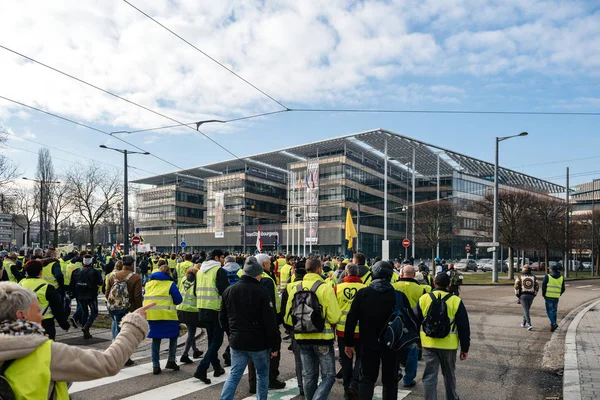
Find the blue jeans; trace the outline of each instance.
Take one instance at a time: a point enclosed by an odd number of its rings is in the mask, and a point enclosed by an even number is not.
[[[299,342],[302,365],[303,386],[306,400],[324,400],[328,399],[331,390],[335,382],[336,368],[336,363],[333,343],[326,345],[321,345],[303,344]],[[319,367],[321,370],[321,383],[317,386],[318,381]]]
[[[269,384],[269,373],[270,351],[266,350],[254,352],[238,350],[231,348],[231,358],[232,366],[228,377],[222,390],[220,400],[233,400],[238,385],[250,360],[254,363],[257,376],[257,400],[267,400]]]
[[[558,301],[560,300],[557,298],[547,298],[546,296],[545,301],[546,311],[551,324],[556,326],[557,317]]]
[[[111,330],[112,328],[112,335],[113,341],[114,341],[120,331],[120,323],[122,318],[127,314],[128,310],[118,310],[110,312],[110,314],[112,321]]]
[[[91,299],[77,299],[78,307],[76,314],[81,310],[81,322],[83,326],[82,330],[83,329],[90,329],[93,323],[98,315],[98,301],[96,297]]]
[[[160,349],[161,339],[157,338],[152,338],[152,361],[153,367],[160,367]],[[169,338],[168,361],[175,361],[176,356],[177,344],[177,337]]]
[[[199,374],[208,370],[208,366],[212,365],[214,370],[217,370],[221,368],[220,361],[218,357],[218,352],[223,342],[224,337],[224,333],[218,321],[213,321],[207,329],[207,350],[203,358],[198,365],[196,371]]]
[[[418,360],[419,349],[414,344],[409,348],[407,350],[407,358],[405,366],[405,371],[403,379],[403,384],[407,385],[411,384],[415,379],[417,374]]]

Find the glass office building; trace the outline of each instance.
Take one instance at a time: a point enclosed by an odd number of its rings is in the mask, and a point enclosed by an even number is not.
[[[419,205],[439,201],[451,201],[456,212],[451,232],[439,242],[439,255],[444,258],[465,258],[465,245],[486,239],[481,219],[473,210],[473,205],[492,189],[494,172],[493,164],[385,130],[374,130],[336,138],[138,180],[134,183],[153,186],[138,193],[136,226],[147,243],[161,251],[171,251],[182,241],[186,242],[186,250],[208,250],[217,247],[236,252],[255,252],[259,227],[264,251],[300,254],[348,254],[344,225],[349,208],[359,235],[352,245],[370,257],[381,255],[384,246],[389,247],[389,258],[402,258],[413,255],[417,258],[431,258],[431,246],[424,244],[414,226],[422,223],[418,214]],[[499,168],[500,187],[549,194],[564,191],[561,186],[504,168]],[[404,238],[411,240],[411,246],[405,250],[401,244]]]

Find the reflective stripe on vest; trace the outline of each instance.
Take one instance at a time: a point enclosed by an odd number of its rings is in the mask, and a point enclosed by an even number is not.
[[[279,313],[281,309],[281,295],[278,293],[277,286],[271,276],[265,272],[263,272],[262,277],[264,279],[270,279],[273,283],[275,297],[276,303],[275,305],[277,313]]]
[[[3,266],[6,271],[8,275],[9,281],[17,283],[17,279],[16,276],[14,276],[11,270],[11,267],[17,264],[14,262],[7,259],[3,264]]]
[[[39,286],[43,284],[44,286],[37,290],[36,294],[40,304],[40,308],[42,313],[46,310],[45,314],[43,314],[43,319],[51,319],[54,317],[48,301],[46,297],[46,293],[48,285],[44,280],[37,278],[26,278],[21,281],[20,285],[34,292]]]
[[[410,307],[414,309],[416,307],[417,303],[423,294],[424,290],[419,284],[415,282],[405,281],[398,281],[392,285],[394,289],[400,291],[404,293],[408,299],[410,303]]]
[[[546,293],[545,297],[552,298],[560,298],[562,290],[562,286],[564,279],[563,275],[558,278],[554,278],[550,275],[548,275],[548,281],[546,289]]]
[[[16,360],[9,366],[5,372],[5,377],[16,395],[16,399],[47,399],[52,384],[50,367],[51,359],[51,352],[52,340],[47,340],[31,353],[24,357]],[[54,385],[55,400],[68,400],[69,398],[67,386],[65,382],[56,382]],[[27,377],[25,382],[23,377]]]
[[[285,290],[290,281],[291,268],[293,268],[288,264],[286,264],[281,267],[280,274],[280,283],[279,287],[280,291],[281,291]]]
[[[197,308],[200,309],[220,310],[221,306],[221,297],[216,287],[216,277],[218,270],[222,267],[218,266],[210,268],[207,272],[197,271],[196,286]]]
[[[147,320],[151,321],[156,320],[177,320],[176,307],[170,294],[170,290],[173,282],[169,280],[164,281],[158,280],[150,280],[146,285],[145,290],[145,294],[143,302],[144,306],[152,302],[156,302],[155,306],[147,310]]]
[[[451,324],[451,330],[448,336],[444,338],[433,338],[426,336],[422,328],[420,334],[422,347],[427,348],[454,350],[458,349],[459,343],[458,333],[454,323],[456,314],[458,310],[461,300],[458,296],[451,296],[446,302],[448,314]],[[418,301],[423,316],[426,316],[431,305],[432,301],[430,294],[424,294]],[[435,297],[442,298],[448,294],[448,292],[437,290],[432,292]]]
[[[196,296],[194,290],[194,282],[190,282],[186,279],[181,282],[179,286],[179,290],[182,296],[183,300],[181,304],[177,305],[177,310],[188,312],[198,312]]]
[[[336,331],[344,333],[345,329],[345,323],[353,301],[358,291],[366,287],[363,283],[353,282],[341,282],[337,287],[337,291],[336,295],[339,306],[342,314],[340,320],[336,326]],[[354,332],[359,334],[359,328],[357,324]]]
[[[55,276],[54,276],[52,272],[52,268],[54,264],[54,262],[52,262],[42,268],[42,276],[44,280],[45,281],[49,284],[50,284],[56,288],[58,288],[58,283]]]

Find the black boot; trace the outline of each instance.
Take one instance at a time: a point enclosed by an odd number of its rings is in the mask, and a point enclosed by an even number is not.
[[[231,354],[227,352],[226,351],[223,355],[224,364],[227,368],[227,366],[231,366]]]
[[[176,371],[180,370],[179,364],[178,366],[175,361],[168,361],[165,367],[166,369],[170,369],[174,371]]]
[[[89,329],[87,328],[86,328],[82,329],[82,331],[84,336],[82,337],[86,340],[93,338],[93,336],[89,333]]]
[[[189,358],[189,356],[185,354],[181,356],[180,361],[180,362],[186,364],[190,364],[194,362]]]
[[[207,370],[201,370],[201,371],[194,373],[194,375],[193,376],[198,379],[202,382],[208,385],[209,384],[211,384],[211,380],[208,378],[207,377]]]
[[[199,350],[194,350],[193,353],[193,358],[195,359],[199,359],[204,353],[203,351]]]
[[[213,376],[216,377],[222,376],[226,372],[222,367],[218,367],[220,368],[215,369],[213,373]]]

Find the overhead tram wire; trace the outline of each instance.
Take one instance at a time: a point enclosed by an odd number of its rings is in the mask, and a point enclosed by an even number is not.
[[[289,110],[289,108],[261,89],[252,83],[205,52],[181,36],[158,21],[145,12],[128,1],[126,0],[122,0],[127,4],[163,28],[176,37],[196,50],[206,57],[226,70],[253,88],[280,106],[285,110]]]
[[[51,116],[71,123],[106,135],[112,138],[114,138],[135,148],[141,151],[146,152],[146,150],[119,137],[111,135],[110,133],[76,121],[70,119],[41,109],[6,97],[0,95],[0,99],[2,99],[22,106]],[[158,156],[154,154],[148,152],[151,156],[164,162],[178,169],[182,170],[183,168],[174,164],[173,163]]]
[[[535,111],[510,111],[512,110],[502,111],[494,110],[488,111],[466,110],[411,110],[389,109],[332,109],[310,108],[292,108],[288,111],[295,112],[323,112],[358,113],[411,113],[434,114],[488,114],[511,115],[561,115],[584,116],[600,116],[600,112],[557,112]]]
[[[55,72],[68,77],[88,86],[140,108],[174,122],[181,126],[185,126],[199,133],[219,147],[224,150],[238,160],[242,161],[243,160],[224,146],[203,132],[197,128],[190,126],[166,115],[135,102],[88,82],[74,76],[23,54],[4,46],[0,44],[0,48],[4,49],[12,53],[51,70]],[[118,137],[110,135],[110,133],[99,130],[95,128],[91,128],[97,131],[106,134],[132,146],[142,151],[144,150]],[[173,164],[161,158],[161,160],[173,165]],[[176,167],[179,169],[184,169],[180,167]],[[80,125],[85,126],[85,125],[77,123]]]

